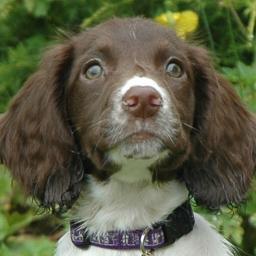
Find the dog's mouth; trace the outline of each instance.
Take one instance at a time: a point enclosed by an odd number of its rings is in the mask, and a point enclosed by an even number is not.
[[[166,149],[165,145],[160,136],[150,131],[141,130],[132,133],[125,136],[120,140],[119,139],[118,143],[111,149],[119,152],[119,154],[127,158],[144,159],[155,157],[165,149]]]
[[[124,135],[122,139],[121,138],[117,144],[118,145],[130,145],[149,144],[155,142],[153,141],[157,141],[160,143],[164,144],[164,138],[159,134],[158,134],[155,132],[147,130],[141,129],[142,130],[132,132],[125,135]]]
[[[144,131],[140,131],[135,133],[134,133],[127,137],[126,140],[127,141],[129,141],[129,143],[138,143],[153,139],[157,137],[156,135],[150,132]]]

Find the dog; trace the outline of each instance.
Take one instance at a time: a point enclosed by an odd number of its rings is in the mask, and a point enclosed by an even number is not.
[[[13,176],[24,188],[26,193],[35,197],[42,207],[58,212],[69,210],[70,229],[58,242],[55,256],[135,256],[139,255],[170,256],[232,256],[235,252],[231,245],[202,217],[191,210],[190,200],[192,196],[197,204],[216,211],[223,205],[236,205],[245,199],[256,163],[256,125],[255,116],[247,110],[227,81],[215,71],[206,50],[181,40],[170,29],[143,18],[114,18],[77,35],[54,47],[46,53],[38,70],[31,76],[11,103],[8,111],[0,119],[0,159],[10,170]]]

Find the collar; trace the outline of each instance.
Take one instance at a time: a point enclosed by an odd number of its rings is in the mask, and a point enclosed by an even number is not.
[[[123,250],[136,249],[144,249],[151,250],[166,246],[173,244],[176,240],[192,231],[195,221],[193,212],[189,201],[187,201],[177,208],[163,221],[159,222],[155,224],[151,227],[147,227],[144,229],[131,230],[123,231],[109,231],[101,235],[95,233],[89,236],[87,234],[87,228],[81,228],[81,222],[77,221],[71,221],[70,226],[71,239],[74,245],[80,248],[86,249],[90,246],[95,246],[103,248]]]

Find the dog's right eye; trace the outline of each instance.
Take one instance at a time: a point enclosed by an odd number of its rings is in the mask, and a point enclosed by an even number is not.
[[[167,65],[166,66],[166,73],[172,77],[176,78],[180,78],[183,74],[184,72],[181,65],[179,64],[179,60],[175,58],[171,58]]]
[[[91,80],[93,80],[99,78],[103,73],[103,69],[101,65],[97,63],[91,65],[86,68],[85,67],[84,74],[85,78]]]

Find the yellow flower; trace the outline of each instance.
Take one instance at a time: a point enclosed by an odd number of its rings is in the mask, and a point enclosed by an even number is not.
[[[161,24],[166,26],[170,26],[173,27],[174,25],[173,13],[169,11],[169,12],[164,13],[156,17],[155,16],[155,21],[156,21]]]
[[[163,25],[172,27],[176,31],[177,35],[181,37],[182,38],[186,38],[188,34],[193,32],[197,29],[199,21],[199,18],[196,12],[189,10],[185,10],[187,11],[177,12],[167,12],[160,15],[155,18],[155,20],[159,23]]]
[[[183,38],[186,38],[186,35],[193,32],[197,29],[199,21],[199,17],[198,17],[197,13],[196,13],[192,11],[188,10],[186,11],[173,13],[173,17],[175,21],[175,29],[178,35]]]

